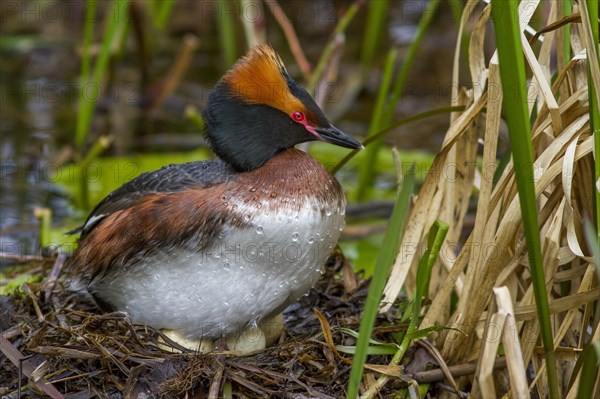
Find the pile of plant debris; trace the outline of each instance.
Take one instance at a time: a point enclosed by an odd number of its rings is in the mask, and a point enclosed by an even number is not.
[[[355,345],[355,338],[348,331],[357,331],[368,288],[368,281],[354,274],[341,253],[336,253],[328,262],[325,274],[313,290],[285,311],[286,326],[278,343],[263,352],[243,357],[230,356],[225,350],[204,355],[192,352],[172,353],[160,348],[158,340],[164,338],[160,332],[146,326],[132,324],[124,312],[102,314],[93,303],[80,294],[68,291],[58,278],[64,259],[46,260],[40,267],[46,277],[39,283],[28,283],[11,295],[1,297],[2,323],[0,370],[0,395],[4,398],[45,395],[52,397],[85,398],[93,397],[128,398],[157,397],[192,397],[196,398],[230,396],[250,398],[277,397],[299,398],[304,397],[335,398],[344,396],[351,366],[350,356],[339,352],[334,344],[349,346]],[[389,316],[379,316],[373,338],[386,342],[394,342],[393,335],[405,328]],[[370,363],[388,364],[389,356],[370,356]],[[392,391],[404,384],[399,378],[397,384],[388,384],[385,389]]]

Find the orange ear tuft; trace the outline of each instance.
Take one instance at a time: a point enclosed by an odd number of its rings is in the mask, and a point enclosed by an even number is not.
[[[251,104],[262,104],[278,109],[289,115],[296,111],[301,111],[305,108],[301,101],[291,94],[286,77],[287,72],[280,58],[269,45],[260,45],[251,49],[248,54],[240,59],[226,74],[223,79],[229,88],[231,93],[245,102]]]

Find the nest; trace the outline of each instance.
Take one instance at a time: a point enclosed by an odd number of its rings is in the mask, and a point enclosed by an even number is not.
[[[348,359],[338,352],[332,342],[354,346],[355,338],[339,330],[341,326],[357,331],[368,288],[368,281],[354,274],[341,253],[337,253],[328,261],[325,274],[313,289],[285,311],[286,326],[278,343],[263,352],[243,357],[229,356],[226,351],[204,354],[190,352],[170,353],[159,346],[160,332],[147,326],[132,324],[125,312],[102,314],[93,303],[81,295],[66,290],[56,278],[46,277],[39,283],[29,283],[13,294],[2,298],[2,350],[7,357],[0,359],[0,391],[4,398],[44,395],[48,396],[131,398],[154,397],[219,397],[228,391],[237,397],[262,398],[267,396],[296,398],[309,397],[327,398],[344,396],[351,366]],[[374,337],[387,342],[394,342],[393,335],[400,327],[388,316],[379,316]],[[387,364],[389,356],[372,356],[369,361]],[[55,276],[59,258],[49,274],[50,261],[44,269],[49,276]],[[398,389],[398,384],[387,384],[386,389]]]

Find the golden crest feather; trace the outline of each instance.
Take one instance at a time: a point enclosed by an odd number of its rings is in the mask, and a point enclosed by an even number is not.
[[[286,76],[287,72],[281,59],[271,46],[264,44],[252,48],[248,54],[240,59],[226,74],[223,79],[229,88],[230,93],[248,104],[260,104],[273,107],[289,115],[296,111],[306,111],[301,101],[290,92]]]

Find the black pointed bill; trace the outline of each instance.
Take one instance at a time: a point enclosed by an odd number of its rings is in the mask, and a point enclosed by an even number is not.
[[[320,140],[336,145],[347,148],[356,149],[362,149],[364,148],[361,143],[347,134],[342,131],[331,125],[327,128],[317,127],[312,127]]]

